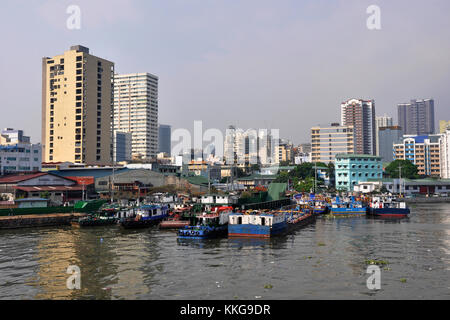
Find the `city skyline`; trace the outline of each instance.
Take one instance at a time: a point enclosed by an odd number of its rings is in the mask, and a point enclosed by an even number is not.
[[[41,80],[39,60],[50,53],[58,53],[73,45],[79,44],[90,48],[93,54],[115,63],[117,73],[148,72],[160,76],[160,99],[159,122],[170,124],[174,130],[181,128],[192,129],[194,120],[202,120],[207,127],[225,130],[231,123],[243,128],[281,128],[280,136],[292,140],[295,144],[309,142],[309,127],[322,123],[335,122],[339,117],[339,104],[351,98],[374,99],[377,106],[377,115],[388,114],[397,122],[396,108],[398,104],[413,99],[435,99],[436,121],[450,119],[450,98],[445,85],[450,81],[448,56],[450,52],[450,46],[441,40],[450,29],[445,14],[450,5],[447,1],[437,1],[435,7],[416,1],[391,3],[387,1],[379,1],[382,14],[382,30],[368,30],[366,25],[368,1],[328,2],[288,2],[276,5],[269,2],[251,2],[237,6],[221,1],[209,5],[202,2],[178,3],[151,3],[136,1],[109,1],[109,17],[98,17],[106,1],[93,2],[79,1],[82,17],[80,30],[70,30],[66,28],[67,8],[71,3],[66,1],[46,1],[28,4],[20,9],[11,2],[2,3],[5,12],[10,12],[1,23],[5,31],[8,25],[18,25],[14,37],[5,33],[4,46],[15,50],[2,50],[2,69],[7,76],[0,81],[5,94],[2,109],[9,116],[0,118],[0,127],[26,127],[34,142],[40,142],[40,100]],[[35,32],[49,36],[32,38],[29,31],[32,26]],[[143,35],[154,40],[143,43],[139,40]],[[410,74],[417,75],[414,82],[410,81]],[[21,16],[20,24],[11,18]],[[129,33],[134,35],[124,40],[124,35]],[[13,85],[20,78],[21,87]]]

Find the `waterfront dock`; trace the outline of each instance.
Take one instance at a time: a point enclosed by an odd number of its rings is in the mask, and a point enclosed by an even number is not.
[[[53,226],[70,225],[72,219],[86,216],[86,213],[55,213],[53,214],[36,214],[26,215],[4,216],[0,217],[0,229],[11,229],[32,227]]]

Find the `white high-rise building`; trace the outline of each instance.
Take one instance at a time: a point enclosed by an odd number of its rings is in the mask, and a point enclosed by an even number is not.
[[[229,126],[226,132],[224,144],[224,150],[225,162],[228,164],[236,163],[265,164],[269,164],[273,162],[274,149],[272,136],[272,132],[266,129],[250,129],[244,130],[240,128],[236,128],[233,126]]]
[[[441,178],[446,179],[450,179],[450,127],[446,129],[445,133],[443,133],[441,138],[440,139],[440,154],[441,174]]]
[[[132,146],[132,156],[137,158],[148,159],[156,157],[158,149],[158,77],[148,73],[135,73],[133,74],[115,75],[114,80],[114,118],[113,125],[115,131],[130,132],[132,136],[131,144]]]

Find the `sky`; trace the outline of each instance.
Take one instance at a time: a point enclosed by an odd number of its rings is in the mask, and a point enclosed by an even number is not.
[[[397,119],[396,105],[413,99],[434,98],[436,120],[450,120],[450,0],[409,1],[395,0],[380,1],[374,0],[172,0],[70,0],[1,0],[0,5],[0,62],[1,78],[0,128],[9,127],[24,129],[34,142],[40,142],[41,114],[41,58],[60,54],[77,44],[88,47],[91,54],[113,61],[117,73],[148,72],[159,76],[159,122],[192,131],[195,119],[203,121],[203,129],[216,128],[224,130],[231,124],[245,129],[280,129],[280,137],[289,139],[296,143],[310,142],[310,127],[340,121],[340,103],[351,98],[374,99],[377,116],[387,114]],[[71,14],[65,12],[70,5],[78,5],[81,13],[81,29],[68,29],[66,23]],[[380,7],[381,30],[368,30],[367,21],[372,14],[365,12],[371,4]]]

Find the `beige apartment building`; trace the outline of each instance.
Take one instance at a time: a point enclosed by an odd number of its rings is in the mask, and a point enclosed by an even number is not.
[[[322,162],[326,164],[334,162],[336,154],[353,154],[355,151],[354,147],[355,137],[354,126],[342,126],[337,123],[331,123],[333,124],[313,127],[311,129],[311,162]]]
[[[69,161],[75,163],[83,163],[97,165],[111,164],[111,153],[112,137],[111,130],[112,108],[112,91],[114,72],[114,63],[104,59],[91,55],[88,48],[78,45],[72,47],[62,55],[58,55],[51,58],[45,57],[42,61],[42,130],[43,162],[62,162]]]

